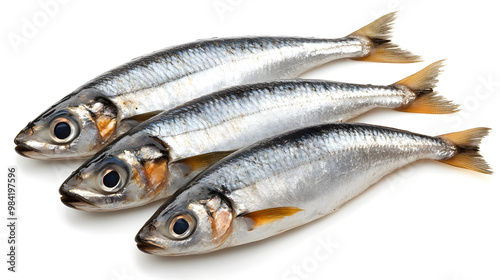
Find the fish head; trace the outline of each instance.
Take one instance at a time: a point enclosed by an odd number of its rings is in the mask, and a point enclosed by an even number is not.
[[[18,134],[14,140],[16,146],[15,150],[21,155],[31,158],[38,159],[51,159],[84,158],[90,156],[100,149],[116,135],[116,129],[118,110],[116,106],[97,90],[93,89],[84,89],[66,97],[50,108],[30,123]]]
[[[99,212],[125,209],[142,205],[154,200],[161,194],[168,180],[168,161],[169,157],[168,150],[160,140],[149,136],[144,132],[140,132],[123,135],[86,162],[65,181],[60,188],[61,200],[67,206],[81,210]]]
[[[176,196],[172,197],[166,202],[160,208],[141,229],[136,236],[137,245],[140,250],[147,253],[164,256],[168,256],[185,255],[207,253],[221,248],[225,243],[232,231],[232,226],[234,214],[230,203],[224,196],[215,192],[203,191],[200,192],[198,188],[191,188],[187,187],[183,192],[178,192]]]

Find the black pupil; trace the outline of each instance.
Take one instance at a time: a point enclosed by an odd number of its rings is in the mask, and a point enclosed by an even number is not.
[[[67,138],[70,136],[71,132],[71,128],[69,124],[65,122],[60,122],[56,124],[54,128],[54,134],[57,138],[62,140]]]
[[[176,220],[173,226],[173,230],[176,234],[181,235],[185,233],[188,229],[189,228],[189,224],[186,220],[181,218]]]
[[[102,181],[105,187],[111,188],[115,187],[118,183],[120,179],[120,175],[115,171],[111,171],[107,173],[106,173],[103,178]]]

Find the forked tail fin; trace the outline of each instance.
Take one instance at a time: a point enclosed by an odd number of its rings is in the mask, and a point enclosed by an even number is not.
[[[455,145],[457,149],[457,153],[452,158],[441,160],[440,161],[454,166],[471,170],[482,173],[489,174],[493,173],[492,169],[479,153],[479,146],[482,139],[484,137],[490,132],[490,128],[480,127],[458,132],[441,135],[439,136],[447,140]]]
[[[441,71],[440,70],[443,65],[444,59],[431,64],[418,72],[403,79],[393,84],[405,87],[416,94],[416,98],[404,107],[397,108],[396,110],[400,111],[416,113],[439,114],[445,114],[457,112],[459,109],[457,105],[437,94],[438,93],[433,90],[438,80],[437,77]]]
[[[393,21],[396,17],[396,12],[392,12],[381,17],[367,25],[352,33],[349,36],[361,37],[366,38],[371,42],[371,51],[367,56],[360,58],[354,58],[357,60],[375,62],[398,63],[412,63],[421,61],[420,57],[411,53],[408,51],[400,49],[399,46],[391,42],[391,34]]]

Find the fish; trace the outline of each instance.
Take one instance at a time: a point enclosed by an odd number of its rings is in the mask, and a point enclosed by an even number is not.
[[[450,165],[488,174],[493,172],[479,153],[479,144],[490,129],[483,127],[432,137],[398,129],[365,124],[347,123],[334,123],[310,127],[290,132],[258,142],[237,151],[210,167],[168,199],[144,225],[136,236],[137,247],[143,252],[161,256],[172,256],[202,254],[261,240],[274,236],[330,214],[393,171],[416,161],[425,159],[439,161]]]
[[[439,95],[434,89],[443,61],[437,61],[414,74],[388,86],[352,84],[320,80],[307,80],[303,79],[266,82],[232,87],[192,101],[156,116],[136,127],[113,142],[71,174],[60,187],[61,201],[66,205],[79,210],[100,212],[120,210],[139,206],[168,197],[209,166],[227,156],[233,151],[260,140],[294,129],[330,122],[347,120],[375,108],[386,108],[408,112],[431,113],[452,113],[458,110],[458,106]]]
[[[334,60],[346,58],[364,61],[399,63],[407,63],[420,61],[419,57],[401,49],[391,41],[390,35],[395,13],[390,13],[343,38],[331,39],[288,37],[247,37],[207,39],[168,48],[133,60],[109,71],[84,84],[52,106],[27,125],[14,139],[15,149],[20,155],[35,159],[46,160],[78,159],[89,158],[115,139],[135,126],[166,110],[171,109],[186,102],[224,88],[236,85],[297,77],[305,71]]]

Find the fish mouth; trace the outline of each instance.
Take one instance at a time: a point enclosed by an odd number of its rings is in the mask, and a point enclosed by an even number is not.
[[[36,152],[34,148],[26,144],[26,140],[29,140],[28,133],[24,132],[27,130],[26,128],[22,131],[15,137],[14,142],[16,145],[15,150],[19,155],[27,157],[26,153],[32,152]]]
[[[15,146],[15,151],[20,155],[26,157],[31,157],[29,156],[37,152],[35,149],[21,142],[17,141],[15,141],[16,147]]]
[[[136,237],[135,241],[136,241],[138,249],[143,252],[146,253],[150,254],[154,254],[154,251],[159,250],[163,250],[163,248],[147,240],[143,240],[138,237]]]
[[[16,145],[15,150],[21,156],[33,159],[46,160],[50,160],[57,159],[46,155],[41,152],[37,149],[32,147],[25,143],[17,140],[14,141]]]
[[[61,198],[61,202],[65,205],[71,208],[81,210],[87,210],[96,208],[91,202],[84,198],[78,195],[71,192],[60,190]]]

